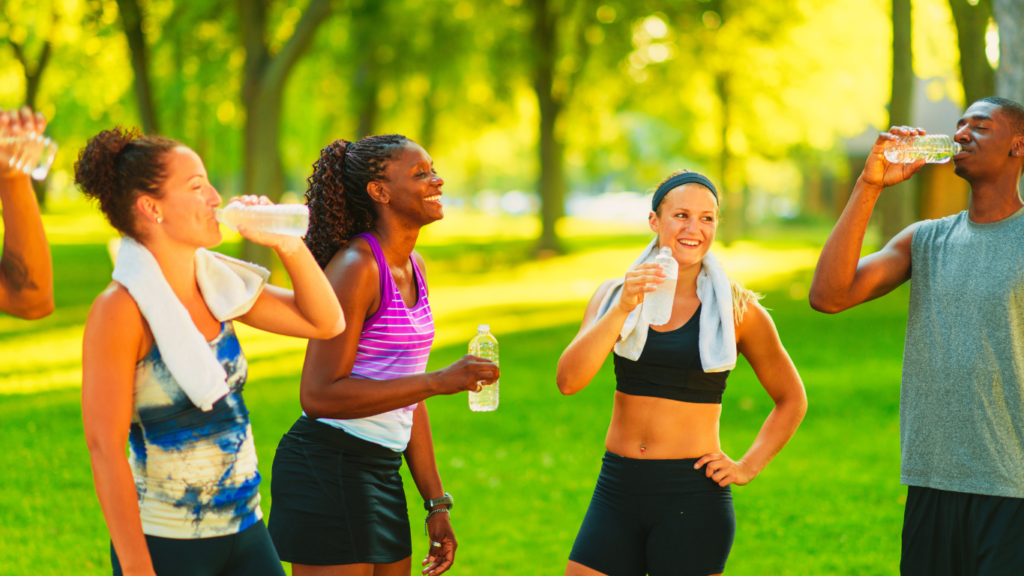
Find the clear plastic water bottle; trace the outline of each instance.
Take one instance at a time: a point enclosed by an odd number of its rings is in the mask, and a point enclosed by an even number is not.
[[[908,164],[923,158],[928,163],[946,163],[955,155],[961,151],[961,145],[953,141],[951,136],[938,134],[940,135],[911,136],[902,138],[889,144],[883,152],[888,162]]]
[[[301,237],[307,233],[309,224],[309,214],[308,207],[302,204],[245,205],[239,202],[231,202],[223,209],[218,209],[216,213],[217,220],[236,232],[239,225],[244,225],[249,228],[272,233]]]
[[[469,354],[489,360],[498,366],[499,360],[498,343],[496,339],[489,331],[489,325],[478,325],[478,331],[469,344]],[[469,406],[472,411],[481,412],[493,411],[497,409],[499,404],[499,382],[495,380],[493,384],[483,386],[480,392],[469,392]],[[481,380],[480,384],[485,384]]]
[[[39,181],[45,179],[55,159],[58,149],[58,145],[45,135],[32,132],[23,132],[17,133],[9,127],[0,127],[0,162],[24,173]]]
[[[672,249],[668,247],[662,247],[653,263],[661,265],[663,271],[666,275],[665,281],[657,286],[657,291],[645,294],[642,306],[643,315],[648,324],[657,326],[667,324],[671,317],[675,294],[678,275],[678,264],[672,255]]]

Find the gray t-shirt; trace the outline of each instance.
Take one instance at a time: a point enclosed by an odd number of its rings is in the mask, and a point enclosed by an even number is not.
[[[912,241],[912,281],[904,359],[900,408],[902,469],[902,484],[977,494],[1024,498],[1024,209],[999,222],[984,225],[971,222],[966,211],[943,219],[923,222],[915,231]]]

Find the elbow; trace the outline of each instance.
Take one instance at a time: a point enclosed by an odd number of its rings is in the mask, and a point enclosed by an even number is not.
[[[325,325],[319,329],[314,339],[326,340],[334,338],[344,332],[346,328],[346,322],[344,316],[339,313],[337,320],[332,324]]]
[[[55,308],[52,292],[41,297],[12,306],[8,312],[14,316],[26,320],[37,320],[45,317],[51,314]]]
[[[580,389],[564,371],[563,371],[560,366],[556,373],[556,384],[562,395],[574,395]]]
[[[814,289],[813,287],[809,294],[809,303],[812,309],[827,314],[835,314],[847,309],[828,297],[819,289]]]

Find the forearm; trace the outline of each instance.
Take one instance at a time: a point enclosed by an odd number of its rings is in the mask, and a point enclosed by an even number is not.
[[[795,433],[806,412],[807,406],[806,397],[801,389],[800,393],[778,401],[775,407],[766,419],[753,444],[741,459],[749,468],[756,477],[789,441]]]
[[[111,539],[125,574],[152,574],[153,568],[145,537],[143,533],[136,489],[130,467],[122,451],[114,449],[106,449],[90,449],[94,483]]]
[[[345,320],[333,288],[310,252],[300,240],[278,249],[278,254],[286,271],[291,279],[296,307],[305,319],[318,330],[334,335],[344,329]],[[337,328],[340,322],[341,328]]]
[[[843,306],[845,297],[850,291],[856,277],[865,235],[873,210],[882,191],[880,187],[866,184],[859,178],[850,199],[840,218],[825,244],[816,267],[810,292],[811,306],[821,311],[832,312]]]
[[[622,327],[629,312],[615,306],[585,330],[568,346],[559,359],[556,376],[556,381],[560,391],[567,395],[574,394],[587,386],[600,369],[608,355],[618,340]]]
[[[436,499],[444,496],[444,491],[439,473],[437,468],[428,413],[424,402],[420,402],[415,411],[410,441],[405,453],[405,458],[411,475],[424,502],[431,499]]]
[[[3,310],[20,317],[30,319],[43,317],[52,312],[54,306],[51,256],[35,195],[29,177],[20,174],[0,176],[0,204],[3,213],[4,233],[3,253],[0,257],[0,303],[4,303]]]
[[[436,372],[414,375],[388,380],[378,380],[344,377],[338,379],[325,385],[302,385],[300,393],[300,397],[303,409],[310,418],[351,419],[368,417],[415,404],[438,393],[433,384]]]

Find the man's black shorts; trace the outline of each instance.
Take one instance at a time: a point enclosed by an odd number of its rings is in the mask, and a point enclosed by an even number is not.
[[[985,576],[1024,575],[1024,499],[973,494],[909,486],[902,538],[901,576]]]

